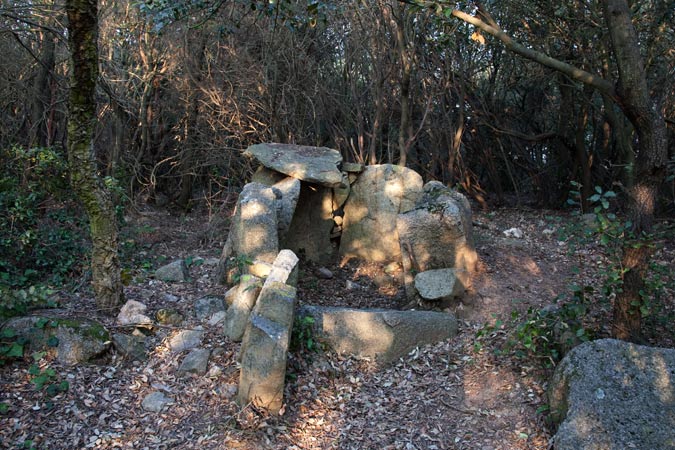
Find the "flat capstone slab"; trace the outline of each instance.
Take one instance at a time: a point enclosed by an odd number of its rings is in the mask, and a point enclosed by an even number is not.
[[[343,179],[342,174],[338,167],[342,162],[342,157],[339,151],[324,147],[318,147],[289,144],[265,143],[250,146],[245,153],[253,156],[263,165],[268,168],[306,182],[318,184],[332,188],[341,186]]]

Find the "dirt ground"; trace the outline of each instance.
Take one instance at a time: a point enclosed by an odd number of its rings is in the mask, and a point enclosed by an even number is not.
[[[125,290],[126,298],[146,303],[150,316],[163,307],[179,310],[186,319],[181,328],[161,327],[148,337],[151,350],[147,362],[129,361],[113,350],[96,364],[66,367],[47,360],[59,378],[69,382],[69,390],[52,398],[32,386],[28,372],[29,358],[0,368],[0,401],[9,405],[9,411],[0,414],[0,448],[30,448],[59,449],[92,448],[181,449],[548,449],[552,428],[547,422],[545,388],[550,371],[535,357],[518,358],[513,352],[500,352],[512,326],[511,316],[523,317],[529,307],[540,308],[553,303],[572,283],[599,286],[599,271],[608,264],[600,249],[590,245],[571,252],[567,243],[556,240],[558,225],[572,219],[560,212],[510,209],[474,213],[474,234],[481,265],[467,298],[451,308],[460,320],[460,333],[455,339],[416,349],[393,365],[379,370],[367,359],[356,360],[329,352],[296,351],[290,354],[283,415],[274,418],[251,407],[240,409],[233,401],[238,380],[236,356],[240,345],[223,338],[220,325],[210,327],[194,318],[193,301],[207,294],[222,295],[226,288],[213,283],[213,259],[219,256],[225,230],[214,226],[202,212],[181,216],[150,209],[132,214],[124,234],[129,283]],[[406,303],[396,273],[388,274],[378,265],[329,266],[335,277],[328,280],[316,277],[316,266],[302,262],[299,286],[299,303],[364,307],[402,308]],[[184,354],[171,354],[166,343],[175,332],[204,325],[204,346],[213,350],[207,375],[180,377],[176,372]],[[132,329],[116,327],[113,319],[92,308],[93,302],[84,289],[78,294],[61,294],[62,314],[98,318],[114,331],[130,334]],[[152,269],[178,258],[191,258],[190,281],[183,283],[164,283],[152,278]],[[155,389],[173,397],[175,402],[160,414],[145,412],[141,407],[142,398]],[[653,331],[651,344],[673,347],[672,321]],[[592,318],[601,336],[606,334],[608,305],[597,304]],[[675,251],[672,240],[654,254],[657,264],[672,265]],[[662,316],[673,320],[673,291],[666,288]],[[506,237],[502,231],[516,227],[524,233],[522,238]],[[502,324],[480,338],[476,335],[485,325]]]

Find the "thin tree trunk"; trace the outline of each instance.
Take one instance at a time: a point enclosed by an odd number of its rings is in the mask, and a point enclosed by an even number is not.
[[[68,151],[71,185],[83,204],[89,218],[92,243],[91,265],[92,269],[92,284],[97,306],[113,314],[124,298],[118,255],[118,237],[115,213],[110,194],[103,186],[97,175],[97,170],[92,151],[94,129],[96,117],[95,91],[98,74],[97,21],[97,0],[66,0],[66,8],[68,19],[68,36],[73,63],[71,82],[68,130]]]

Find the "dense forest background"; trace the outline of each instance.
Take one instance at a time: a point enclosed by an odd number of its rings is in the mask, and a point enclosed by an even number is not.
[[[347,161],[402,164],[463,191],[484,208],[496,205],[527,205],[561,209],[573,190],[579,192],[582,209],[589,211],[589,201],[598,191],[619,193],[616,209],[623,205],[622,195],[634,184],[637,134],[618,102],[598,90],[507,50],[502,42],[453,17],[435,1],[423,6],[392,0],[321,2],[262,2],[238,0],[214,2],[144,2],[99,0],[99,74],[97,93],[97,119],[93,147],[101,179],[116,193],[118,205],[146,202],[188,210],[196,205],[207,205],[212,216],[236,198],[236,192],[251,173],[251,163],[240,155],[247,146],[266,141],[324,146],[340,150]],[[35,271],[68,272],[72,258],[67,255],[80,216],[63,213],[70,203],[66,159],[70,63],[64,6],[60,1],[5,1],[0,9],[0,46],[4,60],[0,70],[1,219],[4,283],[20,287],[41,276]],[[600,2],[485,1],[450,4],[498,26],[519,43],[609,81],[620,77]],[[670,1],[629,2],[646,71],[650,99],[667,123],[669,161],[658,196],[657,214],[672,215],[675,210],[675,125],[675,9]]]

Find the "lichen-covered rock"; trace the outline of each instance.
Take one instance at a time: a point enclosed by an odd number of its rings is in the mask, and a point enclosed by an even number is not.
[[[423,178],[413,170],[395,165],[387,164],[367,166],[352,186],[349,198],[344,207],[344,219],[340,247],[340,255],[345,259],[358,258],[368,261],[386,263],[401,261],[401,252],[397,227],[397,218],[399,214],[411,210],[423,194]]]
[[[611,339],[604,339],[585,343],[572,349],[558,366],[549,385],[548,394],[552,417],[560,425],[553,441],[556,450],[572,450],[675,449],[675,349],[653,348]]]
[[[88,361],[100,355],[110,347],[110,335],[107,329],[101,324],[92,320],[83,318],[68,318],[31,316],[12,318],[3,325],[2,329],[6,328],[14,330],[17,336],[25,338],[28,342],[28,348],[34,351],[55,349],[57,359],[64,364],[72,365]]]

